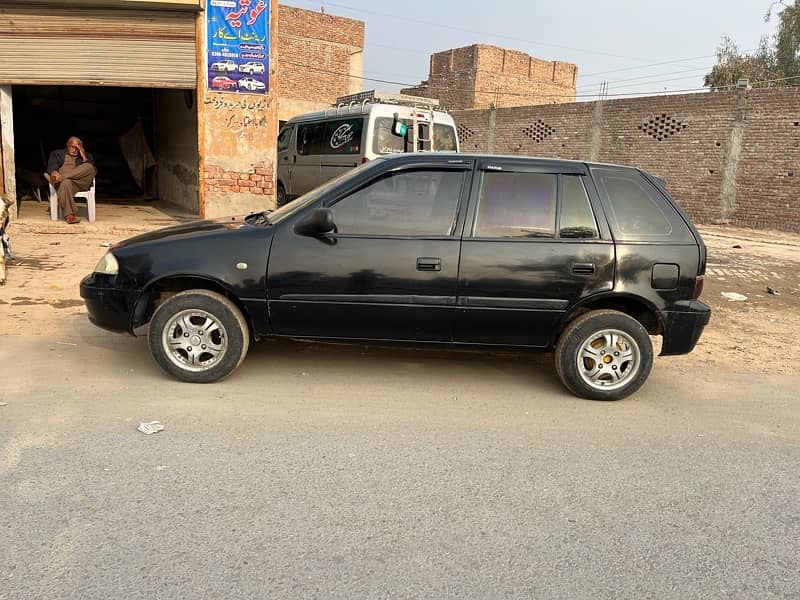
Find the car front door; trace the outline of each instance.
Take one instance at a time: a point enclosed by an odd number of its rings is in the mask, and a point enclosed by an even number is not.
[[[455,338],[457,342],[545,347],[550,343],[556,326],[567,309],[586,296],[614,288],[614,246],[604,220],[595,218],[597,203],[585,166],[579,163],[563,163],[503,160],[486,160],[480,164],[464,235],[459,278]]]
[[[267,283],[270,318],[273,331],[279,335],[337,338],[432,341],[452,341],[461,230],[463,226],[463,201],[472,176],[472,161],[433,161],[428,165],[397,169],[373,167],[376,172],[369,181],[355,189],[336,193],[305,209],[295,219],[279,223],[271,249]],[[321,205],[332,211],[337,232],[317,237],[295,233],[295,226]]]

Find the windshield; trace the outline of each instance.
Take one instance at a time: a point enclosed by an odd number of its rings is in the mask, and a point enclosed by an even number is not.
[[[330,180],[293,201],[274,211],[269,213],[269,222],[276,223],[294,214],[306,206],[314,202],[324,195],[330,190],[336,187],[343,182],[381,164],[382,159],[377,159],[366,163],[362,164]]]
[[[382,155],[400,153],[413,150],[411,146],[407,146],[405,139],[392,134],[393,117],[380,117],[375,119],[373,142],[373,153]],[[457,151],[456,132],[453,126],[440,123],[434,123],[434,151],[453,152]],[[418,126],[420,130],[419,134],[420,138],[428,138],[429,124],[423,121],[419,121]],[[414,126],[411,119],[402,118],[398,120],[410,127]],[[430,145],[426,142],[420,142],[420,150],[430,150]]]

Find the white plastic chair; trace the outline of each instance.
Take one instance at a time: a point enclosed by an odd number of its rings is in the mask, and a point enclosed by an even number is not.
[[[95,192],[95,180],[93,179],[91,188],[85,192],[80,192],[75,195],[76,198],[81,198],[86,199],[89,222],[94,222],[96,217]],[[51,220],[55,221],[64,218],[63,212],[58,204],[57,196],[57,192],[52,183],[49,183],[49,194]],[[45,173],[44,175],[48,182],[50,181],[49,174]]]

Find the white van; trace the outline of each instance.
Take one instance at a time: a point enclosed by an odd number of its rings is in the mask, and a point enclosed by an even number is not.
[[[455,123],[451,116],[438,106],[437,100],[394,94],[377,94],[372,91],[338,99],[337,106],[325,111],[300,115],[289,120],[280,131],[278,139],[278,167],[277,198],[279,206],[317,187],[323,183],[362,163],[384,155],[414,151],[459,152],[459,146]]]

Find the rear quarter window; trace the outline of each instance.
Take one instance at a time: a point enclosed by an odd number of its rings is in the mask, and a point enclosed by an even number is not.
[[[695,242],[694,237],[686,224],[667,199],[648,181],[638,171],[627,169],[593,168],[592,174],[607,213],[609,224],[617,241],[680,243]]]

